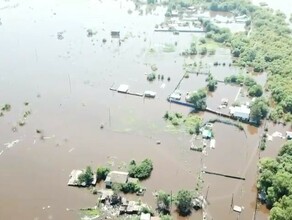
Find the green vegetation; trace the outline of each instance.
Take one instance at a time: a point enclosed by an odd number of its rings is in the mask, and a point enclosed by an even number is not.
[[[120,191],[124,192],[125,193],[134,193],[138,192],[141,188],[140,185],[132,182],[128,182],[124,184],[121,184]]]
[[[192,206],[192,193],[190,191],[186,190],[181,190],[177,193],[176,200],[175,205],[176,203],[178,213],[183,216],[187,216],[187,215],[191,214]]]
[[[208,51],[207,48],[208,47],[202,46],[204,47],[200,47],[199,50],[199,54],[204,56],[205,55],[206,55]]]
[[[11,109],[11,105],[10,104],[6,104],[0,109],[3,111],[9,112]]]
[[[95,208],[88,208],[86,209],[81,209],[80,212],[83,216],[86,216],[90,218],[98,216],[102,213],[101,212],[99,209]]]
[[[162,191],[159,191],[156,198],[157,208],[158,212],[164,214],[169,214],[170,212],[170,207],[171,199],[170,195]]]
[[[156,78],[156,74],[153,72],[147,75],[147,80],[150,81],[150,82],[155,80]]]
[[[171,44],[165,44],[163,48],[163,52],[170,53],[175,51],[175,45]]]
[[[247,87],[249,95],[252,97],[258,97],[262,96],[263,92],[262,86],[256,83],[254,79],[249,76],[244,76],[243,74],[239,74],[237,75],[232,75],[228,77],[227,76],[224,80],[225,83],[231,83],[239,85],[243,85]]]
[[[149,4],[153,4],[157,2],[157,0],[147,0],[148,5]]]
[[[106,177],[110,171],[111,170],[107,167],[98,167],[96,173],[97,177],[97,181],[100,182],[101,180],[105,180],[106,178]]]
[[[217,86],[217,80],[215,80],[213,76],[211,74],[207,77],[206,81],[209,83],[207,83],[207,87],[208,91],[212,92],[216,90]]]
[[[229,29],[225,28],[220,28],[212,23],[210,20],[201,20],[202,24],[205,29],[206,33],[206,38],[211,39],[218,43],[224,43],[230,41],[232,35]]]
[[[255,123],[259,124],[261,120],[267,116],[269,110],[267,101],[263,98],[257,98],[251,105],[250,109],[251,109],[250,115],[251,121],[255,122]]]
[[[198,111],[206,109],[207,105],[206,107],[206,95],[207,95],[205,90],[201,89],[197,91],[192,93],[191,95],[190,93],[190,98],[189,102],[195,105],[194,106],[194,107],[196,111]]]
[[[129,169],[129,176],[134,178],[138,178],[139,180],[143,180],[149,178],[153,169],[153,165],[151,160],[150,159],[146,159],[142,161],[141,164],[137,164],[135,160],[133,160],[130,162]]]
[[[292,219],[292,162],[292,142],[290,141],[283,146],[278,155],[276,159],[264,158],[260,160],[260,174],[257,186],[261,195],[262,195],[262,200],[266,203],[267,207],[271,208],[270,217],[271,220],[285,220]]]
[[[184,116],[180,113],[176,113],[178,112],[172,113],[167,111],[164,116],[164,119],[169,121],[175,126],[181,126],[190,134],[195,134],[193,133],[199,134],[200,131],[199,130],[201,126],[202,122],[202,118],[194,114],[190,114],[186,117],[182,117]]]
[[[79,176],[78,178],[79,184],[84,185],[86,186],[91,185],[91,184],[93,180],[93,175],[94,175],[90,166],[87,166],[84,172],[80,175]]]
[[[161,215],[160,218],[162,220],[173,220],[173,218],[169,215]]]

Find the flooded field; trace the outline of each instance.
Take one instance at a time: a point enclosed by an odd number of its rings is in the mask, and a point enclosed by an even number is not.
[[[187,59],[178,54],[188,48],[192,40],[203,36],[199,34],[186,34],[158,33],[153,31],[155,24],[164,22],[165,7],[148,8],[142,5],[143,16],[131,1],[59,1],[55,0],[42,2],[34,0],[24,1],[11,0],[0,2],[1,17],[0,36],[2,43],[0,73],[0,104],[9,103],[13,108],[0,119],[0,171],[1,175],[0,200],[0,219],[79,219],[79,208],[93,206],[97,198],[87,190],[67,186],[68,177],[72,169],[81,169],[88,165],[94,167],[107,164],[117,169],[122,168],[132,159],[141,160],[148,158],[153,160],[154,168],[151,178],[141,183],[148,189],[142,200],[155,208],[155,199],[151,193],[161,189],[173,193],[181,189],[194,189],[203,162],[207,170],[246,177],[246,181],[235,180],[204,174],[204,193],[208,188],[209,215],[216,219],[234,219],[237,215],[229,209],[233,194],[235,204],[245,207],[241,219],[251,219],[254,213],[256,192],[254,188],[256,177],[256,167],[258,159],[258,144],[261,128],[246,126],[244,132],[233,127],[222,124],[214,124],[214,131],[217,143],[216,149],[208,149],[208,155],[202,159],[201,153],[189,151],[191,135],[172,129],[162,118],[166,111],[177,111],[187,115],[192,109],[168,103],[166,99],[172,92],[184,73],[183,65]],[[216,55],[202,59],[215,77],[221,80],[226,76],[238,72],[234,66],[213,66],[214,61],[232,63],[228,49],[221,48],[216,51]],[[110,87],[117,87],[121,84],[128,84],[131,91],[142,93],[146,90],[157,91],[157,98],[151,100],[110,91]],[[233,99],[238,91],[237,87],[219,85],[218,90],[208,98],[208,105],[218,106],[217,100],[227,96]],[[190,75],[189,79],[184,80],[180,89],[187,91],[194,90],[206,86],[205,75]],[[158,73],[164,75],[166,79],[147,82],[145,73],[151,72],[151,65],[156,65]],[[283,140],[275,139],[269,143],[264,155],[275,155]],[[111,38],[111,30],[121,31],[121,41]],[[271,130],[284,132],[287,128],[271,125]],[[164,47],[176,44],[174,51],[166,52]],[[201,116],[206,120],[215,116],[204,112]],[[202,214],[198,212],[193,214],[189,219],[197,219]],[[100,129],[100,124],[104,124],[104,129]],[[161,146],[155,143],[161,140]],[[30,115],[23,117],[30,110]]]

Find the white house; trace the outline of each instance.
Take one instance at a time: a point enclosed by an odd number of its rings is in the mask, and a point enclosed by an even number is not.
[[[235,117],[238,118],[245,120],[248,120],[250,116],[250,108],[244,105],[240,106],[230,107],[230,114]]]

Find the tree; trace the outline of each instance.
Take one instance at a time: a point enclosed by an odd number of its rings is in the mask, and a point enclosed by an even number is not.
[[[217,81],[213,79],[211,80],[209,80],[207,86],[208,90],[212,92],[215,91],[215,90],[217,86]]]
[[[153,169],[153,165],[151,160],[150,159],[146,159],[142,161],[138,166],[134,160],[132,161],[131,162],[129,166],[129,175],[130,177],[139,178],[137,179],[141,180],[149,178]]]
[[[190,96],[190,102],[195,105],[194,106],[195,110],[198,111],[206,109],[207,105],[206,107],[206,94],[205,90],[198,90],[197,92],[193,92]]]
[[[232,55],[235,57],[239,57],[241,52],[240,53],[240,49],[236,48],[232,51]]]
[[[185,216],[190,215],[193,204],[192,206],[192,193],[190,191],[186,190],[180,190],[177,195],[176,198],[176,202],[177,210],[180,215]]]
[[[206,47],[200,47],[199,50],[199,54],[202,55],[206,55],[207,53],[208,52]]]
[[[197,51],[196,44],[195,42],[192,42],[190,48],[190,55],[197,55]]]
[[[170,204],[171,200],[170,195],[162,191],[159,191],[156,199],[157,207],[159,213],[167,214],[170,213]]]
[[[97,176],[97,180],[98,182],[102,180],[105,180],[106,178],[106,177],[110,171],[110,169],[106,167],[98,167],[96,172]]]
[[[92,170],[90,166],[87,166],[85,170],[82,174],[80,174],[78,178],[79,184],[87,186],[91,184],[93,180],[93,174]]]
[[[127,182],[129,183],[122,184],[120,190],[125,193],[135,193],[139,191],[141,187],[137,184],[132,182]]]
[[[263,93],[262,86],[257,84],[252,86],[248,89],[248,91],[249,95],[253,97],[258,97],[262,96]]]
[[[251,104],[251,108],[250,116],[251,120],[259,124],[261,120],[262,119],[266,117],[269,110],[266,100],[262,98],[258,98]]]

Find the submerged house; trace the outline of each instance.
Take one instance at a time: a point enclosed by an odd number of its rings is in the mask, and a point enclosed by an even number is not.
[[[118,87],[117,91],[121,93],[127,93],[129,89],[129,86],[125,84],[122,84]]]
[[[128,172],[116,171],[111,171],[107,176],[104,182],[105,182],[107,188],[111,188],[114,183],[123,184],[127,183],[128,181],[129,174]]]
[[[85,171],[83,170],[72,170],[69,176],[69,180],[67,185],[70,186],[75,186],[82,187],[80,186],[84,187],[88,185],[84,182],[81,183],[79,180],[79,176]],[[93,181],[92,179],[91,185],[96,185],[97,179],[97,177],[95,173],[93,176]]]
[[[111,30],[111,37],[114,38],[119,38],[120,36],[120,31],[113,30],[112,32]]]
[[[155,98],[156,94],[156,92],[150,91],[145,91],[144,93],[144,97],[153,98]]]
[[[205,139],[211,139],[212,137],[212,131],[208,129],[204,129],[202,132],[202,137]]]
[[[250,114],[250,108],[244,105],[240,106],[230,107],[230,114],[234,117],[244,120],[249,120]]]

